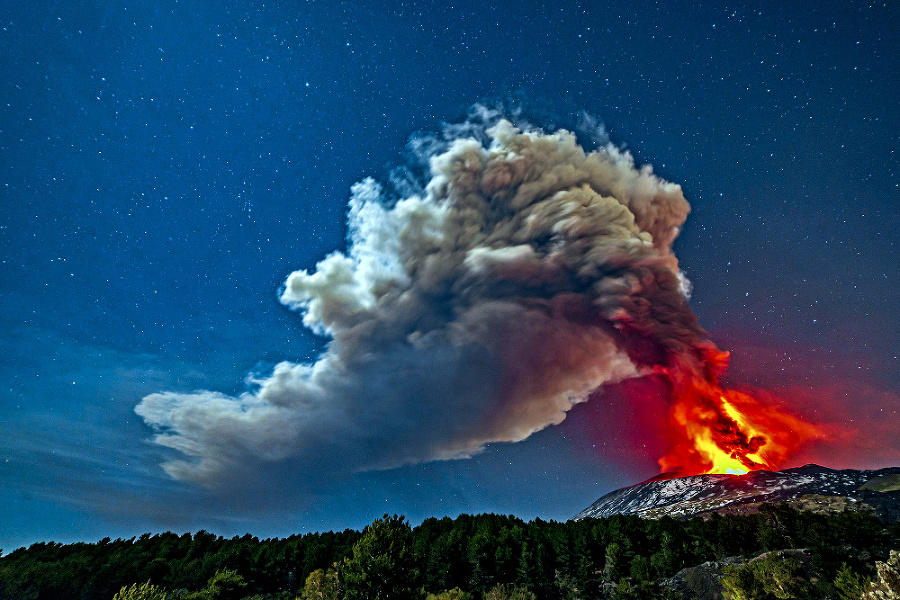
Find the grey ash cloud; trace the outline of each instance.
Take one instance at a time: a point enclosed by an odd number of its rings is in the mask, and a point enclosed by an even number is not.
[[[706,339],[687,305],[684,279],[670,248],[690,209],[679,186],[659,179],[648,166],[638,167],[629,153],[607,143],[592,152],[584,151],[572,133],[519,127],[485,110],[479,122],[446,129],[444,139],[417,147],[428,154],[428,182],[418,192],[391,199],[372,178],[355,185],[349,201],[349,248],[324,257],[312,272],[296,271],[288,276],[280,293],[281,303],[302,313],[304,326],[331,339],[327,350],[312,364],[281,363],[237,397],[211,391],[155,393],[144,398],[135,410],[155,432],[154,442],[177,451],[162,466],[171,477],[222,490],[244,489],[274,475],[298,494],[327,479],[419,462],[471,457],[493,442],[515,442],[565,419],[567,411],[603,384],[634,376],[678,353],[682,360]]]

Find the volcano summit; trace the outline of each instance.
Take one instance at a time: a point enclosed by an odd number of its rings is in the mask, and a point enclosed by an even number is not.
[[[757,511],[762,502],[785,502],[797,508],[825,512],[852,510],[873,512],[882,519],[895,521],[900,519],[900,466],[874,470],[835,470],[813,464],[803,466],[777,471],[753,471],[745,475],[709,474],[667,479],[656,477],[646,482],[617,490],[605,495],[574,517],[575,520],[591,517],[608,517],[616,514],[635,515],[648,518],[668,516],[681,518],[712,513],[749,513]]]

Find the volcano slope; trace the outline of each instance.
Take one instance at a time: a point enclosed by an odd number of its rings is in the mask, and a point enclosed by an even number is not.
[[[702,475],[668,478],[664,474],[640,484],[610,492],[576,515],[575,520],[591,517],[607,517],[618,514],[655,518],[666,516],[683,518],[713,513],[746,514],[757,512],[760,504],[783,502],[797,509],[819,512],[868,511],[887,521],[900,521],[900,466],[874,470],[836,470],[809,463],[805,466],[777,471],[754,471],[744,475]]]

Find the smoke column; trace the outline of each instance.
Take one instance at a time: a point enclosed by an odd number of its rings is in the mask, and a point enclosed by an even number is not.
[[[417,146],[428,155],[428,183],[398,198],[389,196],[370,178],[352,187],[348,250],[327,255],[312,271],[291,272],[280,294],[281,303],[302,313],[304,325],[332,341],[314,364],[279,363],[271,375],[236,397],[210,392],[153,394],[144,398],[135,410],[156,432],[155,441],[182,454],[162,465],[169,476],[214,487],[252,475],[259,468],[284,465],[286,470],[315,467],[324,478],[424,461],[470,457],[490,442],[515,442],[564,419],[568,410],[602,385],[641,375],[661,377],[672,390],[672,420],[700,418],[679,399],[693,395],[722,422],[714,425],[754,453],[761,443],[743,429],[709,396],[728,358],[714,347],[687,304],[686,285],[671,247],[690,209],[679,186],[656,177],[649,166],[637,168],[630,154],[609,144],[587,153],[570,132],[543,133],[488,114],[489,124],[447,127],[444,139]],[[669,456],[663,467],[683,471],[696,456],[682,448]]]

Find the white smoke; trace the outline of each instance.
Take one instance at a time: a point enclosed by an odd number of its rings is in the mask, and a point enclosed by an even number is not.
[[[664,353],[691,346],[698,334],[683,294],[687,290],[670,247],[689,210],[679,186],[658,179],[649,167],[636,168],[631,155],[608,144],[587,154],[569,132],[522,131],[492,113],[493,127],[463,126],[447,129],[445,141],[431,145],[430,180],[421,192],[389,202],[378,184],[369,178],[353,187],[349,208],[349,248],[323,258],[312,273],[300,270],[289,275],[279,298],[286,305],[303,313],[303,325],[332,339],[327,351],[313,364],[281,363],[252,389],[235,397],[204,390],[191,394],[161,393],[148,396],[134,409],[156,432],[155,441],[185,455],[162,465],[170,476],[215,487],[282,464],[284,473],[313,469],[325,477],[416,462],[472,456],[490,442],[515,442],[564,419],[567,411],[603,384],[634,376],[653,363],[628,341],[636,336]]]

